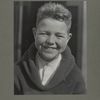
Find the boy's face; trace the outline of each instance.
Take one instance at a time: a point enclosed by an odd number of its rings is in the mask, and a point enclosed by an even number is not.
[[[50,61],[54,59],[65,50],[67,44],[70,38],[67,32],[68,30],[66,24],[63,22],[61,22],[57,20],[50,18],[46,18],[40,21],[36,30],[36,33],[34,35],[35,39],[35,43],[36,47],[38,50],[39,55],[45,60],[48,61]]]

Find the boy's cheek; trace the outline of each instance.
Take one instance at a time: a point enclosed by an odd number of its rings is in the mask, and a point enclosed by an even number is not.
[[[45,42],[46,38],[44,37],[38,37],[37,36],[36,41],[41,43],[44,42]]]

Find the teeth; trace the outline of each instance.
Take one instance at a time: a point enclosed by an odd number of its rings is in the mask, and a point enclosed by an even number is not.
[[[53,47],[45,47],[48,49],[56,49]]]
[[[44,48],[49,49],[56,49],[56,47],[55,47],[43,46]]]

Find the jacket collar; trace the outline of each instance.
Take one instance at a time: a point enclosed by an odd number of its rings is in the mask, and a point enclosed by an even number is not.
[[[24,58],[24,59],[28,59],[25,61],[28,61],[29,65],[29,66],[31,69],[31,71],[30,78],[35,85],[40,89],[43,90],[47,90],[51,88],[52,88],[58,84],[63,80],[65,80],[65,79],[69,74],[73,68],[73,67],[75,64],[74,58],[72,54],[71,53],[70,49],[67,45],[66,49],[62,54],[62,59],[60,65],[57,70],[55,74],[48,84],[44,86],[41,84],[40,78],[38,72],[38,67],[36,67],[35,59],[37,51],[37,49],[36,49],[34,44],[32,44],[28,51],[25,53]]]

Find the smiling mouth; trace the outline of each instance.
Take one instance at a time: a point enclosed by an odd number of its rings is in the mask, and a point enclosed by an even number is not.
[[[54,47],[43,46],[44,51],[49,53],[53,52],[58,48]]]
[[[48,49],[58,49],[56,47],[44,46],[43,47],[43,48]]]

